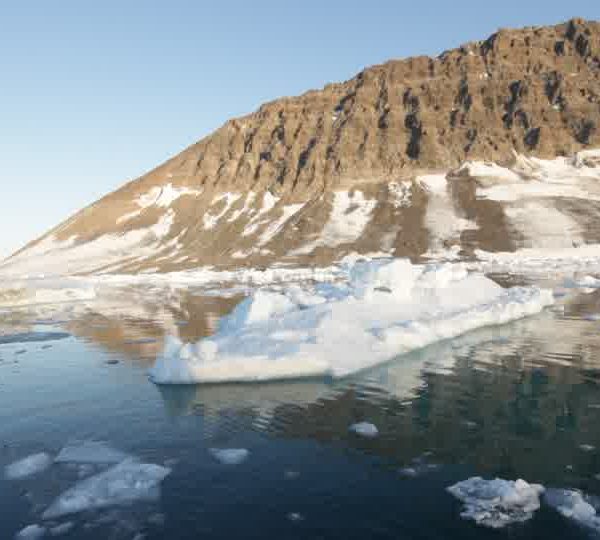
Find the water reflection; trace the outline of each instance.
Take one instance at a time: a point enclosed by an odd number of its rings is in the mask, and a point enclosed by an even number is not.
[[[510,477],[521,476],[544,483],[574,486],[593,491],[600,489],[600,483],[594,476],[600,472],[600,423],[600,391],[597,383],[600,367],[598,326],[584,317],[597,310],[600,292],[568,299],[563,308],[504,326],[482,329],[455,340],[434,345],[347,380],[187,387],[160,387],[159,391],[169,415],[201,415],[212,423],[226,422],[225,430],[240,431],[250,428],[279,438],[315,440],[328,443],[339,443],[358,448],[404,466],[424,454],[443,464],[467,463],[481,473]],[[374,423],[381,433],[377,439],[366,441],[348,432],[348,425],[365,420]]]
[[[247,517],[265,511],[264,522],[272,523],[273,507],[285,518],[288,512],[306,512],[312,523],[329,524],[332,500],[339,506],[335,528],[346,522],[363,527],[364,538],[382,521],[381,501],[391,501],[384,519],[397,517],[397,497],[404,497],[406,514],[388,530],[391,539],[407,524],[419,533],[436,510],[454,527],[459,515],[444,487],[471,474],[523,478],[549,486],[578,487],[589,493],[600,493],[600,414],[598,322],[593,319],[600,311],[600,292],[561,297],[560,304],[542,314],[501,327],[484,328],[451,341],[442,342],[341,381],[323,380],[287,381],[259,384],[154,387],[145,377],[147,363],[127,362],[106,366],[106,357],[152,360],[161,351],[164,337],[172,334],[184,341],[196,341],[214,331],[218,318],[232,309],[242,296],[219,297],[196,290],[160,288],[135,288],[107,291],[93,301],[15,310],[2,322],[0,346],[3,397],[2,440],[10,442],[10,460],[41,449],[55,454],[71,437],[98,438],[157,463],[176,462],[165,486],[166,527],[174,537],[200,537],[198,529],[206,526],[205,537],[228,537],[223,531],[233,521],[228,513],[247,503]],[[245,468],[224,472],[206,451],[213,447],[248,447],[251,453]],[[42,330],[55,337],[68,333],[78,339],[58,339],[49,352],[37,344],[16,363],[11,353],[24,345],[13,341]],[[379,437],[364,440],[347,429],[358,421],[372,422],[379,428]],[[371,522],[356,510],[359,499],[375,500]],[[423,492],[422,518],[411,521],[414,508],[414,486]],[[428,479],[408,479],[396,472],[407,466]],[[9,524],[10,537],[31,518],[28,514]],[[321,479],[320,498],[312,507],[309,495]],[[358,484],[356,504],[346,504],[346,495]],[[38,491],[51,493],[52,474]],[[315,518],[315,505],[327,510],[321,521]],[[468,528],[443,537],[464,538]],[[293,483],[284,475],[302,470]]]

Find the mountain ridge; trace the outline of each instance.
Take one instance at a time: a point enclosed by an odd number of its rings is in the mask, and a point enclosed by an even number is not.
[[[382,226],[370,228],[380,239],[400,222],[393,244],[393,254],[415,257],[427,252],[431,243],[424,221],[430,194],[415,179],[422,175],[451,171],[467,161],[480,160],[514,165],[513,153],[548,158],[575,154],[579,151],[600,146],[600,22],[574,19],[555,26],[500,30],[485,40],[471,42],[433,57],[421,56],[390,61],[366,68],[347,81],[325,85],[323,89],[269,101],[250,114],[234,119],[157,167],[88,206],[9,258],[5,266],[22,259],[52,238],[49,248],[62,250],[141,231],[124,251],[153,242],[145,231],[157,238],[156,247],[132,261],[124,254],[103,266],[100,254],[92,271],[169,271],[203,265],[271,264],[294,253],[309,262],[324,262],[337,256],[336,247],[364,249],[377,242],[360,242],[360,237],[334,231],[342,241],[331,246],[322,238],[311,252],[302,246],[325,230],[336,204],[350,214],[371,205],[371,217]],[[411,205],[391,204],[394,188],[410,192]],[[502,223],[506,240],[499,239],[492,248],[514,248]]]

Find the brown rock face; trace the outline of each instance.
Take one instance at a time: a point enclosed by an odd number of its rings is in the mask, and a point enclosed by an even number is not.
[[[555,27],[500,31],[485,41],[468,44],[434,58],[420,57],[393,61],[367,69],[345,83],[328,85],[322,91],[311,91],[299,97],[282,99],[266,104],[255,113],[229,122],[214,134],[186,151],[180,158],[180,174],[192,176],[198,185],[217,184],[227,189],[260,187],[289,192],[298,191],[302,201],[307,191],[339,187],[363,181],[393,180],[421,169],[446,169],[455,167],[467,159],[505,160],[513,150],[545,157],[570,154],[586,145],[600,145],[600,23],[574,20]]]
[[[550,158],[600,146],[600,23],[576,19],[553,27],[501,30],[484,41],[470,43],[432,58],[420,57],[392,61],[366,69],[349,81],[327,85],[324,89],[270,102],[248,116],[235,119],[158,168],[95,203],[49,233],[57,242],[74,238],[76,244],[157,224],[167,207],[152,205],[125,221],[124,216],[140,209],[135,201],[150,189],[170,184],[171,188],[192,190],[197,195],[182,196],[172,203],[173,222],[166,240],[177,240],[177,250],[161,249],[161,257],[137,258],[111,266],[125,272],[153,267],[161,271],[189,268],[202,264],[240,264],[277,261],[323,228],[332,204],[333,191],[360,189],[379,203],[362,242],[352,242],[361,249],[373,246],[373,235],[396,234],[390,241],[397,254],[419,255],[428,249],[427,235],[422,228],[427,197],[414,186],[410,189],[413,204],[403,212],[389,204],[388,183],[409,181],[422,172],[453,169],[466,160],[510,161],[513,149],[522,154]],[[258,230],[283,219],[276,231],[277,242],[270,240],[253,252],[258,237],[244,233],[260,209],[265,192],[276,198],[277,203],[262,214]],[[257,194],[254,201],[214,199],[222,193]],[[325,260],[333,256],[333,251],[317,245],[310,260]],[[223,208],[226,212],[216,227],[207,227],[204,215],[218,215]],[[285,205],[303,205],[286,220]],[[247,258],[232,258],[233,252],[248,252]],[[499,243],[510,247],[511,241],[499,239]],[[464,188],[460,200],[469,201]],[[477,212],[487,213],[485,203]],[[490,203],[492,213],[501,211]],[[236,219],[227,218],[239,210]]]

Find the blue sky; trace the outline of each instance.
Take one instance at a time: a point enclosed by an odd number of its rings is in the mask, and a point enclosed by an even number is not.
[[[485,38],[500,27],[554,24],[575,16],[600,19],[598,0],[560,2],[511,0],[450,2],[354,1],[240,1],[200,2],[136,0],[69,1],[23,0],[12,2],[0,0],[0,251],[0,259],[107,192],[140,175],[215,129],[229,118],[253,111],[264,101],[321,87],[329,82],[348,79],[364,67],[387,59],[423,54],[434,55],[469,40]]]

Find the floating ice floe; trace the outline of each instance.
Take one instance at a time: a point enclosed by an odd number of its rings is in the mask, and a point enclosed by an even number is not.
[[[171,471],[167,468],[153,464],[141,463],[130,460],[116,465],[101,473],[81,481],[58,497],[42,515],[43,519],[55,519],[67,515],[89,510],[124,504],[128,504],[138,501],[154,501],[160,499],[160,483]]]
[[[540,496],[544,491],[544,487],[537,484],[530,484],[521,479],[511,481],[497,478],[492,480],[485,480],[480,477],[473,477],[446,488],[450,493],[463,503],[463,510],[460,517],[475,521],[477,525],[493,528],[501,528],[510,524],[527,521],[540,506]]]
[[[413,465],[399,469],[398,473],[402,476],[409,478],[415,478],[421,476],[439,471],[442,467],[438,464],[430,463],[415,463]]]
[[[70,532],[73,527],[74,527],[74,523],[69,521],[55,526],[50,528],[49,531],[50,535],[55,537],[64,535]]]
[[[349,427],[349,430],[363,437],[369,438],[373,438],[378,436],[379,432],[377,427],[373,424],[368,422],[361,422],[353,424]]]
[[[584,452],[591,452],[595,450],[597,448],[593,445],[587,444],[581,444],[579,447],[580,450]]]
[[[402,354],[483,326],[504,323],[539,312],[554,301],[552,291],[531,287],[504,288],[481,274],[469,273],[463,264],[419,266],[402,259],[359,262],[349,269],[349,284],[322,284],[318,287],[306,288],[301,300],[297,292],[259,290],[239,304],[229,316],[223,318],[216,334],[195,344],[184,344],[172,337],[150,372],[152,381],[162,384],[250,381],[330,375],[337,378],[372,367]]]
[[[18,532],[15,537],[15,540],[37,540],[43,537],[46,533],[46,529],[36,524],[31,525],[27,526]]]
[[[547,490],[544,496],[544,502],[555,509],[562,515],[567,518],[572,520],[581,525],[595,530],[600,532],[600,518],[597,514],[598,501],[594,501],[594,499],[574,490],[556,489],[551,488]],[[596,502],[595,506],[590,503]]]
[[[241,448],[221,449],[212,448],[210,451],[211,455],[218,461],[223,464],[228,465],[238,465],[245,461],[249,456],[249,450]]]
[[[119,463],[131,457],[131,456],[119,450],[112,448],[103,442],[97,441],[83,441],[70,444],[64,447],[59,453],[55,459],[56,463],[104,464],[114,464]]]
[[[52,458],[45,451],[28,456],[5,467],[5,477],[9,480],[14,480],[26,478],[42,472],[48,468],[52,463]]]

